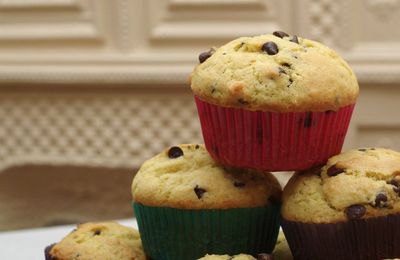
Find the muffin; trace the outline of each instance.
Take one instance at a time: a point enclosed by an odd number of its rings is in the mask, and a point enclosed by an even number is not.
[[[236,39],[219,48],[201,54],[199,58],[200,62],[195,68],[190,77],[191,87],[194,94],[205,144],[212,157],[223,165],[241,168],[251,168],[259,170],[274,171],[303,170],[325,162],[331,156],[340,153],[352,113],[359,91],[357,80],[352,70],[338,54],[320,43],[295,36],[290,36],[283,32],[274,32],[274,35],[263,35]]]
[[[289,247],[286,239],[283,232],[281,231],[280,230],[278,237],[276,245],[272,254],[273,256],[273,260],[293,260],[293,257]]]
[[[256,254],[260,252],[272,252],[275,245],[279,229],[279,219],[281,188],[275,177],[269,173],[258,173],[250,171],[234,171],[225,169],[220,166],[211,158],[203,145],[187,144],[171,147],[154,157],[143,163],[135,177],[132,184],[133,205],[139,228],[145,252],[153,259],[197,259],[207,254]]]
[[[96,259],[100,260],[104,259],[127,260],[125,259],[138,260],[145,260],[146,257],[142,248],[141,240],[138,232],[131,228],[123,226],[113,222],[101,222],[97,223],[89,223],[79,224],[75,230],[74,230],[59,242],[49,246],[45,250],[45,260],[83,260]]]
[[[241,254],[233,256],[225,255],[207,255],[199,259],[200,260],[254,260],[293,260],[293,258],[285,238],[283,232],[279,232],[279,234],[277,242],[274,250],[272,254],[265,254],[261,253],[254,257],[250,255]]]
[[[400,257],[400,215],[400,153],[391,150],[379,148],[362,148],[348,151],[333,157],[321,168],[314,168],[294,175],[288,183],[283,192],[282,219],[282,227],[292,252],[295,259],[360,259],[367,260]]]

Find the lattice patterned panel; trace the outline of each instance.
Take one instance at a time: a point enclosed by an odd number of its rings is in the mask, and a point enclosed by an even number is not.
[[[309,37],[316,40],[323,42],[330,46],[334,46],[336,37],[338,32],[337,31],[336,21],[338,20],[339,3],[337,1],[325,0],[310,0],[309,3],[310,35]]]
[[[170,145],[187,142],[201,142],[200,128],[192,96],[188,94],[172,93],[170,95],[149,91],[142,94],[133,92],[125,93],[118,92],[98,93],[73,93],[67,92],[43,93],[37,92],[0,94],[0,170],[10,166],[29,163],[38,164],[80,165],[110,167],[138,167],[145,160]]]

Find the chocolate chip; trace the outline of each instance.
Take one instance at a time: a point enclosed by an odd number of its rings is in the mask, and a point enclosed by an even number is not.
[[[388,204],[386,203],[388,199],[386,193],[383,192],[379,192],[376,196],[375,201],[375,205],[373,206],[378,207],[384,207]]]
[[[199,149],[201,147],[198,145],[199,144],[195,145],[195,149]]]
[[[45,256],[45,260],[54,260],[57,259],[50,255],[51,248],[52,249],[55,245],[55,243],[54,243],[50,245],[45,248],[44,252]]]
[[[199,57],[199,62],[202,63],[206,61],[206,60],[212,56],[215,51],[214,49],[210,49],[210,50],[206,52],[202,52],[199,56],[198,59]]]
[[[295,35],[294,34],[290,40],[292,42],[299,44],[299,41],[297,36]]]
[[[183,156],[184,153],[183,152],[181,148],[177,146],[175,146],[171,147],[168,151],[168,157],[172,159],[177,158],[181,156]]]
[[[197,185],[196,186],[194,189],[194,191],[196,195],[198,198],[199,199],[201,199],[203,195],[206,191],[205,189],[201,188]]]
[[[101,234],[101,230],[95,230],[93,235],[96,236]]]
[[[337,165],[335,165],[331,166],[327,171],[327,175],[330,177],[333,177],[338,175],[339,174],[344,172],[344,169],[342,169],[335,166]]]
[[[249,102],[241,98],[239,98],[238,101],[240,104],[245,105],[249,104]]]
[[[257,255],[257,260],[273,260],[273,256],[270,254],[262,253]]]
[[[399,181],[395,179],[392,179],[392,180],[385,182],[388,184],[390,184],[396,187],[399,187],[400,185]]]
[[[359,219],[364,216],[366,212],[366,208],[362,205],[361,205],[355,204],[357,205],[348,206],[350,207],[346,208],[345,212],[348,218],[348,219],[352,220]]]
[[[272,35],[279,37],[280,38],[287,37],[290,35],[282,31],[276,31],[272,33],[274,34]]]
[[[312,112],[307,112],[305,117],[304,122],[303,124],[304,128],[310,128],[312,125]]]
[[[400,197],[400,182],[398,180],[394,179],[391,180],[386,182],[386,183],[394,186],[393,189],[393,191],[397,193]]]
[[[290,88],[293,83],[293,79],[289,78],[287,87],[289,88],[289,86]]]
[[[240,188],[244,187],[245,185],[245,183],[237,181],[234,181],[234,186]]]
[[[285,62],[286,63],[282,63],[281,65],[290,69],[291,67],[291,65],[290,64]]]
[[[368,150],[364,148],[360,148],[360,149],[357,150],[363,152],[367,151]]]
[[[265,52],[270,55],[274,55],[278,53],[279,52],[278,45],[277,47],[276,43],[272,42],[267,42],[263,44],[261,48],[263,52]]]

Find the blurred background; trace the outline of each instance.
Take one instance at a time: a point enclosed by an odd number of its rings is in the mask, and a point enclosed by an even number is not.
[[[170,145],[180,143],[200,143],[202,139],[192,95],[188,83],[188,77],[201,52],[240,36],[264,34],[279,30],[320,41],[337,50],[352,66],[359,79],[361,92],[346,140],[345,148],[371,146],[380,146],[400,149],[400,0],[394,0],[112,0],[0,0],[0,230],[7,230],[108,219],[128,218],[132,216],[130,186],[134,174],[143,161]]]

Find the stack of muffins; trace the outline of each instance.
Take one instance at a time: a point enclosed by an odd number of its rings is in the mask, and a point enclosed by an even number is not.
[[[191,76],[191,84],[197,107],[205,144],[183,144],[170,147],[142,164],[132,183],[133,207],[136,215],[144,251],[149,258],[157,260],[228,259],[273,259],[292,259],[291,253],[274,251],[280,227],[282,227],[294,259],[382,259],[400,256],[400,219],[398,214],[400,210],[400,154],[391,150],[375,148],[356,149],[340,154],[359,90],[356,78],[347,63],[332,50],[316,42],[278,31],[272,34],[236,39],[219,48],[200,54],[199,61]],[[271,173],[277,171],[296,171],[283,191],[278,181]]]
[[[199,63],[191,75],[191,87],[194,93],[206,149],[201,145],[182,145],[171,147],[143,164],[133,181],[132,190],[135,211],[145,251],[153,259],[195,259],[207,254],[203,259],[229,259],[229,254],[235,259],[252,259],[261,253],[260,258],[272,253],[281,223],[294,259],[380,259],[400,256],[400,250],[394,245],[400,241],[396,226],[400,189],[400,154],[382,149],[359,149],[339,155],[359,92],[357,80],[352,70],[338,54],[319,43],[279,31],[272,34],[236,39],[217,49],[213,48],[199,56]],[[269,171],[296,171],[283,193],[281,201],[279,184]]]

